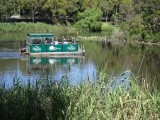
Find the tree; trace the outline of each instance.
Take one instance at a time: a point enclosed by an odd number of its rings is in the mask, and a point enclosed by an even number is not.
[[[113,5],[114,5],[112,1],[113,0],[101,0],[100,5],[101,8],[105,16],[106,20],[106,23],[108,21],[108,17],[109,13],[113,10]]]
[[[22,6],[23,8],[22,13],[27,16],[31,16],[32,18],[33,23],[35,18],[35,14],[36,14],[40,11],[40,7],[41,7],[39,3],[39,0],[22,0],[21,3],[22,1]]]
[[[67,5],[67,1],[65,0],[47,0],[44,5],[43,8],[44,10],[48,10],[52,15],[53,20],[54,20],[60,17],[66,16],[67,12],[66,11]]]
[[[88,8],[89,9],[90,8],[94,8],[99,9],[99,5],[101,0],[77,0],[76,4],[77,2],[79,12],[82,12]]]
[[[159,23],[160,19],[160,1],[158,0],[145,0],[147,1],[143,1],[143,5],[141,6],[142,10],[142,12],[144,20],[144,24],[147,25],[148,29],[149,29],[153,32],[159,32],[160,28],[160,21]]]
[[[2,8],[0,8],[1,12],[5,12],[5,14],[8,14],[6,15],[10,17],[11,15],[15,15],[19,14],[19,0],[17,1],[10,0],[6,1],[5,0],[1,0],[0,5]]]
[[[119,11],[119,8],[121,1],[122,0],[112,0],[114,4],[115,10],[116,15]]]
[[[97,8],[97,10],[99,6],[100,0],[84,0],[85,9],[86,8]]]
[[[42,10],[45,14],[45,17],[49,17],[47,18],[53,17],[53,15],[52,11],[54,7],[53,8],[54,3],[53,0],[45,0],[44,4],[42,6]]]
[[[78,13],[78,20],[75,24],[75,27],[79,28],[77,29],[82,29],[92,31],[100,31],[101,29],[102,24],[101,20],[102,16],[102,11],[99,9],[91,8],[93,9],[87,9],[83,12],[82,13]]]
[[[135,34],[137,35],[142,33],[144,30],[144,25],[142,24],[142,20],[141,16],[137,15],[130,21],[130,26],[129,24],[130,29],[129,32],[130,30],[130,35]]]
[[[75,0],[67,0],[67,4],[66,11],[68,16],[72,16],[78,12],[78,5],[77,5]]]
[[[120,5],[120,14],[122,17],[122,21],[129,22],[133,19],[135,15],[134,10],[133,4],[133,0],[122,0],[121,4]]]
[[[119,21],[119,8],[122,0],[112,0],[112,1],[114,5],[114,11],[112,17],[113,17],[113,21],[114,23],[118,23]]]
[[[3,18],[5,13],[4,0],[0,0],[0,19]]]

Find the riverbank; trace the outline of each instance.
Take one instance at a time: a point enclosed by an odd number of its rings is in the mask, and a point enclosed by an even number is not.
[[[16,23],[0,23],[0,32],[1,34],[6,33],[26,33],[30,32],[39,33],[51,32],[52,33],[54,31],[60,31],[64,30],[68,32],[72,31],[72,33],[73,31],[78,38],[76,38],[80,40],[97,41],[110,41],[121,42],[126,41],[132,43],[152,44],[157,45],[159,41],[159,39],[158,39],[160,34],[145,34],[145,39],[143,38],[142,40],[142,35],[139,33],[133,35],[129,35],[129,32],[127,32],[127,33],[121,30],[120,26],[113,25],[110,23],[103,22],[101,28],[101,33],[102,31],[104,36],[81,36],[81,33],[85,32],[81,30],[78,30],[72,26],[70,24],[69,26],[63,25],[55,25],[43,23],[37,22],[39,23],[30,23],[22,22],[18,22]]]
[[[125,92],[119,85],[115,91],[111,93],[108,90],[108,86],[105,81],[110,77],[105,73],[101,73],[99,78],[98,83],[86,82],[82,83],[79,85],[69,85],[67,76],[63,77],[59,83],[55,82],[51,82],[50,80],[43,81],[36,81],[34,86],[29,81],[27,85],[22,85],[19,78],[14,80],[13,88],[4,89],[2,85],[0,88],[0,104],[1,106],[0,111],[1,119],[9,120],[10,119],[33,119],[33,120],[37,119],[41,119],[45,120],[50,119],[71,119],[69,120],[90,119],[94,120],[101,119],[99,120],[108,119],[159,119],[160,117],[159,111],[160,109],[160,94],[155,90],[151,91],[149,85],[144,81],[141,86],[138,85],[135,78],[131,79],[131,87]]]
[[[160,42],[156,43],[148,42],[137,42],[139,41],[135,42],[125,41],[127,43],[132,44],[136,44],[149,45],[155,45],[159,46],[160,44]]]
[[[112,39],[111,37],[107,36],[102,37],[96,36],[92,36],[88,37],[78,36],[77,40],[84,41],[96,41],[94,42],[98,41],[102,42],[107,45],[107,43],[120,44],[121,44],[121,45],[126,43],[129,44],[135,44],[139,45],[137,44],[148,45],[155,45],[159,46],[160,44],[160,42],[155,42],[157,43],[152,42],[148,41],[150,42],[146,42],[142,41],[143,42],[135,41],[129,41],[117,39]]]
[[[15,22],[13,23],[0,23],[0,31],[1,33],[14,32],[51,32],[55,30],[60,30],[64,29],[76,31],[77,33],[78,36],[78,32],[73,26],[69,25],[69,26],[58,24],[59,25],[48,24],[40,22],[35,23],[29,22],[30,23],[24,22]],[[109,23],[103,22],[101,29],[102,31],[106,32],[106,35],[111,35],[115,30],[116,29],[118,28],[113,25]],[[80,29],[79,31],[81,31]]]
[[[0,23],[0,31],[1,33],[12,32],[52,32],[56,30],[60,30],[65,29],[69,30],[73,31],[71,30],[75,31],[75,29],[73,27],[69,26],[58,25],[54,25],[43,23],[37,22],[39,23],[30,23],[22,22],[18,22],[16,23]]]

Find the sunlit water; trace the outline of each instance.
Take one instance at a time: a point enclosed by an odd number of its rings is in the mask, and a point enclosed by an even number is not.
[[[25,45],[25,41],[26,37],[18,36],[17,33],[15,38],[14,35],[4,36],[2,35],[0,38],[1,39],[0,46],[0,83],[3,87],[4,82],[7,87],[13,86],[13,80],[19,78],[23,83],[27,83],[29,79],[33,85],[37,80],[41,80],[45,82],[46,79],[53,81],[59,81],[65,78],[69,79],[70,84],[77,84],[83,81],[87,80],[97,81],[99,71],[106,69],[108,75],[115,77],[119,77],[124,71],[129,70],[137,77],[139,81],[145,80],[147,82],[152,84],[154,81],[155,87],[160,87],[160,50],[159,46],[154,46],[134,45],[124,44],[116,45],[112,44],[108,46],[104,46],[101,42],[86,42],[82,43],[85,45],[87,55],[85,57],[77,58],[53,58],[55,57],[47,58],[42,59],[48,62],[33,63],[34,59],[29,56],[24,56],[19,53],[19,48],[24,47]],[[9,42],[2,41],[5,39],[9,40]],[[24,41],[18,41],[22,39]]]
[[[28,80],[33,84],[35,84],[36,80],[40,80],[45,82],[47,80],[55,81],[59,81],[65,78],[69,80],[70,84],[77,84],[85,80],[95,80],[96,78],[96,70],[95,63],[91,60],[89,60],[85,59],[85,56],[79,57],[61,57],[57,58],[53,57],[46,57],[40,58],[32,57],[28,55],[23,55],[19,53],[19,46],[20,42],[3,42],[5,41],[1,42],[0,53],[0,84],[3,86],[5,82],[5,87],[9,87],[13,85],[14,78],[15,80],[19,79],[23,85],[28,82]],[[13,48],[12,48],[14,43],[18,46]]]

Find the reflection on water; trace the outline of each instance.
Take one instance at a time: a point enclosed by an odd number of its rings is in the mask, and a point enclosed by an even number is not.
[[[107,81],[110,83],[108,83],[110,87],[111,85],[110,89],[110,92],[113,93],[114,93],[115,90],[116,92],[116,88],[117,90],[120,86],[121,90],[125,90],[125,91],[129,89],[131,86],[131,79],[134,79],[131,77],[134,77],[131,71],[128,70],[122,73],[122,74],[117,77],[112,78],[112,80]]]
[[[84,56],[82,57],[35,57],[31,57],[27,55],[22,56],[17,52],[11,52],[13,53],[7,52],[2,52],[1,50],[0,54],[1,58],[0,59],[0,84],[3,85],[4,81],[7,86],[7,87],[12,86],[14,77],[19,78],[22,80],[22,83],[27,83],[29,79],[33,85],[36,81],[34,80],[39,80],[39,79],[45,82],[46,78],[47,79],[54,81],[59,81],[61,80],[63,76],[67,76],[70,81],[71,84],[77,84],[83,80],[89,79],[88,78],[88,77],[93,80],[96,75],[96,69],[94,63],[91,61],[86,61]],[[94,74],[95,76],[92,75]]]
[[[95,79],[96,75],[96,68],[94,62],[91,60],[86,60],[85,57],[47,57],[49,58],[43,57],[32,57],[25,55],[21,55],[19,52],[19,48],[23,47],[25,45],[25,41],[9,41],[5,42],[3,41],[1,42],[0,43],[0,84],[3,85],[4,81],[7,86],[12,86],[14,77],[15,78],[20,78],[21,81],[22,79],[22,83],[26,83],[29,79],[32,83],[35,83],[35,80],[39,80],[40,79],[44,81],[47,79],[54,81],[59,81],[63,78],[62,77],[67,75],[69,79],[71,84],[76,84],[83,80],[85,80],[89,78],[91,79]]]
[[[69,74],[70,76],[70,79],[74,80],[79,81],[83,79],[85,79],[86,75],[82,73],[84,72],[82,71],[88,71],[88,70],[84,65],[88,66],[87,65],[85,62],[85,58],[84,56],[82,57],[28,57],[27,64],[27,73],[32,74],[30,75],[35,75],[35,74],[39,75],[39,73],[42,73],[42,76],[45,78],[46,76],[53,80],[61,80],[61,78],[63,75],[67,75]],[[43,74],[44,74],[46,75],[43,76]],[[91,69],[94,70],[96,69]],[[72,76],[73,74],[73,77],[71,77]]]
[[[78,64],[78,61],[80,58],[83,59],[86,57],[82,56],[78,59],[78,57],[30,57],[29,62],[31,65],[39,65],[37,64],[42,65],[47,65],[50,64],[48,65],[59,64]]]
[[[0,58],[3,59],[11,59],[20,58],[21,55],[17,52],[0,52]]]
[[[84,42],[85,47],[87,54],[84,58],[76,58],[72,57],[72,58],[59,57],[59,58],[55,57],[43,58],[45,57],[39,58],[19,55],[18,49],[25,46],[25,41],[18,41],[16,42],[12,41],[9,42],[0,42],[0,81],[2,84],[5,80],[9,85],[12,85],[13,79],[16,76],[22,78],[23,82],[27,82],[29,78],[33,83],[37,79],[46,80],[46,78],[55,81],[60,81],[63,76],[67,75],[71,81],[71,83],[75,83],[79,82],[83,80],[87,80],[89,79],[96,80],[97,76],[97,71],[104,69],[106,69],[109,75],[116,77],[122,73],[127,70],[131,70],[135,76],[137,76],[139,80],[145,79],[149,84],[155,82],[155,86],[160,88],[160,50],[159,46],[153,46],[139,45],[119,43],[120,44],[105,44],[101,42]]]

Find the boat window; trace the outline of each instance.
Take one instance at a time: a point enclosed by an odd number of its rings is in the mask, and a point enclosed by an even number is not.
[[[51,44],[52,42],[52,38],[45,38],[45,43],[47,44]]]
[[[41,39],[35,38],[37,39],[32,39],[32,44],[41,44],[42,43]]]

